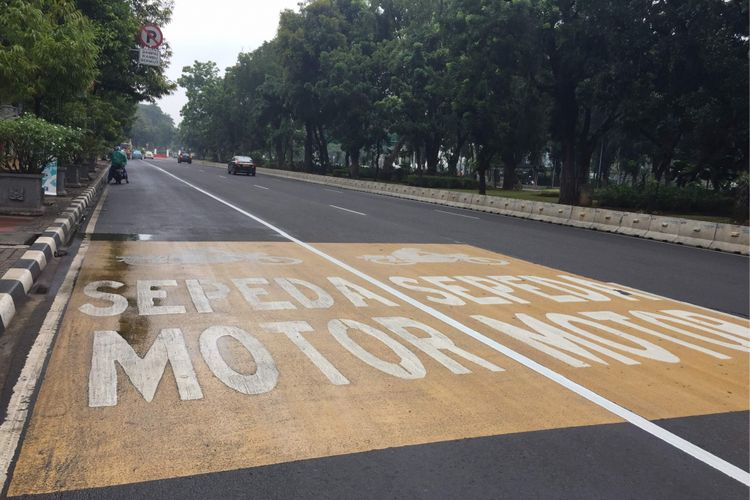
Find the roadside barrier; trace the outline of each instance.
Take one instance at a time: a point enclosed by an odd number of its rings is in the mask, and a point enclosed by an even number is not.
[[[624,214],[623,212],[603,209],[594,209],[594,218],[592,228],[598,230],[608,232],[616,232],[620,227]]]
[[[593,228],[594,220],[594,209],[587,207],[572,207],[570,218],[568,220],[565,224],[570,226],[588,229]]]
[[[563,205],[545,202],[538,202],[534,204],[534,219],[541,221],[558,224],[565,224],[570,218],[573,206],[567,205]]]
[[[630,235],[631,236],[644,237],[649,229],[652,217],[650,214],[642,214],[638,213],[624,212],[621,220],[619,229],[616,232],[620,234]]]
[[[32,287],[47,265],[56,255],[60,249],[68,243],[81,221],[86,209],[93,205],[103,187],[106,183],[108,168],[103,168],[95,182],[73,201],[34,242],[29,248],[0,279],[0,334],[4,333],[13,318],[20,303],[30,292]]]
[[[592,229],[680,244],[748,255],[750,251],[750,231],[748,227],[637,213],[565,205],[451,191],[341,178],[263,168],[257,170],[264,174],[335,186],[454,207],[535,220],[587,229]]]
[[[740,226],[724,224],[717,224],[717,230],[714,239],[708,248],[747,255],[750,244],[750,228],[744,226]]]
[[[678,237],[681,219],[670,217],[653,216],[648,231],[644,236],[645,238],[672,243],[676,242]]]
[[[690,220],[682,219],[679,227],[678,234],[677,243],[704,248],[709,248],[716,235],[719,224],[704,221]]]

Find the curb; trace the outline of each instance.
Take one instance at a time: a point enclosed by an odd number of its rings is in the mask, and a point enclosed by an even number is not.
[[[574,207],[552,203],[539,202],[432,189],[331,177],[305,173],[258,167],[258,172],[266,175],[331,186],[358,191],[452,207],[534,220],[556,224],[627,235],[688,246],[744,255],[750,254],[750,228],[743,226],[645,214],[584,207]]]
[[[29,248],[0,279],[0,335],[4,333],[14,316],[18,305],[29,293],[32,287],[48,263],[55,255],[58,249],[66,244],[74,234],[86,210],[98,197],[106,180],[107,172],[105,167],[91,186],[78,196],[71,203],[35,241]]]

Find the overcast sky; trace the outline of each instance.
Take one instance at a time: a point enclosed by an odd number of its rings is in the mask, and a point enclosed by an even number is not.
[[[211,60],[216,62],[221,71],[235,63],[239,52],[249,52],[275,36],[281,11],[285,9],[297,9],[298,0],[176,0],[171,23],[161,27],[166,41],[170,44],[173,52],[171,63],[166,72],[168,78],[174,82],[181,75],[182,67],[192,65],[195,60],[204,61]],[[187,100],[181,87],[175,93],[158,101],[159,107],[172,116],[176,124],[180,121],[179,111]]]

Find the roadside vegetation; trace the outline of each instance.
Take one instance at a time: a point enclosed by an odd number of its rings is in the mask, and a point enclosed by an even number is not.
[[[147,22],[167,23],[171,16],[171,0],[9,0],[2,3],[0,18],[0,106],[21,118],[0,121],[0,149],[2,153],[2,169],[25,173],[39,173],[52,156],[67,164],[92,161],[106,150],[126,140],[133,124],[137,103],[153,100],[169,93],[177,87],[164,76],[164,67],[138,66],[133,50],[138,29]],[[171,51],[166,43],[161,49],[162,60],[167,63]]]
[[[477,191],[486,192],[488,180],[502,178],[502,189],[512,190],[529,181],[559,187],[559,202],[573,204],[591,199],[591,191],[597,187],[608,200],[637,209],[653,203],[644,199],[659,191],[657,204],[690,198],[682,208],[724,206],[717,199],[735,198],[739,178],[748,168],[748,2],[735,0],[656,1],[472,0],[317,0],[301,3],[297,11],[283,11],[275,38],[252,52],[238,54],[237,63],[222,73],[212,61],[196,62],[178,80],[190,99],[182,110],[181,139],[200,156],[221,161],[241,152],[250,153],[275,167],[321,173],[402,181],[421,175],[475,178]],[[695,202],[697,190],[721,193]]]

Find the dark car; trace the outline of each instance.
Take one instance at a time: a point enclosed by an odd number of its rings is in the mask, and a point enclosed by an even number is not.
[[[247,156],[234,156],[228,164],[228,173],[234,175],[239,173],[243,173],[254,176],[256,175],[256,168],[253,161],[251,157]]]
[[[179,153],[177,157],[178,163],[186,162],[190,164],[192,163],[192,153],[180,152]]]

